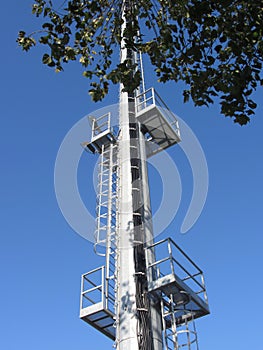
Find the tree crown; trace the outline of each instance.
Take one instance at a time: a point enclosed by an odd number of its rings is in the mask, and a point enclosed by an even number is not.
[[[140,83],[140,74],[128,59],[121,63],[114,63],[114,50],[124,41],[127,48],[148,55],[160,82],[172,81],[182,81],[187,85],[182,94],[186,103],[190,97],[197,106],[210,105],[217,96],[220,100],[222,114],[234,118],[234,122],[244,125],[248,122],[257,105],[251,98],[252,93],[258,86],[263,84],[262,73],[263,42],[262,38],[263,24],[263,0],[246,1],[224,0],[219,1],[211,0],[125,0],[131,5],[126,8],[125,16],[128,20],[125,30],[121,33],[123,0],[67,0],[57,7],[50,0],[36,0],[31,9],[33,14],[44,19],[41,30],[27,35],[25,31],[20,31],[16,42],[27,52],[37,42],[46,46],[48,50],[43,56],[42,62],[58,71],[62,71],[66,63],[77,60],[84,68],[83,75],[91,80],[90,94],[94,101],[101,100],[108,93],[110,81],[115,84],[122,82],[125,91],[132,92]]]

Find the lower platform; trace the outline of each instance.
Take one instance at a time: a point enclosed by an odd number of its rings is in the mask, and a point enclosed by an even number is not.
[[[194,263],[172,239],[169,238],[156,243],[146,248],[146,260],[148,283],[148,290],[154,299],[162,302],[166,305],[167,309],[174,309],[177,324],[184,323],[187,318],[194,319],[204,316],[210,313],[204,280],[203,273],[199,267]],[[156,260],[151,259],[154,255]],[[150,256],[151,262],[148,261]]]
[[[96,137],[93,138],[91,142],[84,142],[81,144],[84,148],[86,150],[91,153],[102,153],[102,149],[111,143],[115,143],[116,142],[114,134],[110,132],[106,131],[105,132],[100,134]]]
[[[116,331],[114,325],[115,320],[114,319],[114,314],[108,310],[104,308],[102,301],[101,303],[95,304],[89,307],[80,310],[80,318],[95,328],[108,337],[113,340],[115,340],[115,333]]]
[[[114,297],[110,295],[109,290],[110,287],[109,282],[105,277],[105,265],[97,268],[82,275],[81,286],[80,314],[80,318],[84,321],[92,326],[108,337],[113,340],[115,339],[115,329],[114,325],[115,321],[114,308]]]
[[[150,293],[154,295],[158,298],[162,297],[165,304],[172,296],[172,300],[175,305],[176,312],[177,324],[184,323],[186,318],[192,319],[193,318],[195,319],[206,315],[210,313],[207,303],[187,286],[179,277],[174,274],[170,274],[158,279],[153,282],[148,284],[148,289]]]

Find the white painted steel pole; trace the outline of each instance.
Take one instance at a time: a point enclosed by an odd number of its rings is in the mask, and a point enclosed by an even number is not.
[[[116,335],[116,344],[117,350],[139,350],[137,335],[136,289],[135,280],[134,251],[133,247],[134,235],[132,192],[131,157],[130,152],[130,139],[129,124],[130,110],[128,93],[122,91],[123,87],[121,83],[120,90],[120,96],[119,125],[120,129],[118,158],[119,176],[118,223],[117,233],[118,237],[117,272],[117,304]],[[121,55],[120,59],[122,63],[127,57],[128,51],[125,47],[124,41],[121,42]],[[122,34],[126,26],[125,9],[125,1],[123,2],[122,17],[123,17]]]
[[[116,312],[116,344],[117,350],[138,350],[142,349],[157,350],[162,350],[162,328],[160,310],[159,305],[155,305],[152,301],[148,301],[148,310],[140,310],[136,304],[137,302],[141,303],[145,295],[138,295],[138,290],[145,294],[145,286],[142,281],[138,281],[138,275],[147,271],[138,270],[140,263],[143,267],[143,262],[137,260],[144,248],[136,249],[135,245],[140,243],[135,241],[135,238],[141,240],[141,246],[145,242],[153,243],[153,233],[149,189],[145,145],[145,137],[138,124],[135,120],[134,97],[122,91],[124,85],[120,85],[120,98],[119,123],[120,131],[118,141],[118,161],[119,177],[118,184],[119,188],[118,193],[118,218],[117,231],[118,241],[116,273],[117,279]],[[135,63],[135,53],[125,47],[125,42],[123,38],[121,45],[121,55],[120,60],[122,64],[127,59]],[[129,5],[129,1],[123,1],[122,16],[123,22],[121,30],[123,35],[127,23],[126,12]],[[134,181],[134,168],[132,176],[132,168],[136,159],[133,158],[137,152],[137,160],[141,167],[138,171],[140,177]],[[143,221],[139,227],[135,215],[142,215]],[[139,320],[140,317],[144,317],[144,321],[149,325],[145,328]],[[137,140],[131,139],[131,135],[137,134]],[[142,192],[137,196],[136,190],[140,190]],[[151,262],[154,260],[154,253],[150,258]],[[133,151],[135,146],[138,152]],[[138,202],[141,207],[137,208]],[[142,208],[141,214],[139,209]]]

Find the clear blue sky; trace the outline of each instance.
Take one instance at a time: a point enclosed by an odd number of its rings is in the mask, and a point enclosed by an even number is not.
[[[66,72],[58,75],[41,64],[42,49],[37,48],[28,54],[22,53],[15,41],[17,33],[21,28],[36,29],[38,24],[32,20],[30,13],[31,0],[3,2],[1,9],[1,127],[0,131],[1,169],[1,241],[0,248],[1,290],[0,348],[7,350],[44,350],[111,349],[112,342],[78,319],[80,283],[80,274],[104,263],[93,254],[92,244],[75,234],[63,218],[56,201],[53,183],[54,164],[59,146],[68,130],[81,118],[98,107],[117,102],[117,89],[113,90],[103,103],[93,106],[87,93],[88,83],[73,63]],[[202,214],[192,229],[185,236],[178,232],[189,203],[192,187],[191,170],[179,151],[171,150],[171,155],[178,158],[176,162],[181,173],[183,185],[182,201],[176,218],[161,237],[172,236],[205,271],[211,314],[197,322],[200,350],[260,349],[263,308],[260,299],[263,287],[262,276],[262,185],[263,173],[262,158],[263,140],[262,136],[263,118],[262,89],[257,92],[258,109],[250,124],[242,128],[220,115],[217,103],[211,108],[196,109],[191,104],[183,105],[180,90],[175,84],[158,85],[147,69],[148,85],[154,85],[171,108],[188,123],[200,141],[208,162],[210,182],[207,201]],[[91,208],[95,205],[89,165],[83,156],[80,167],[81,189],[84,199]],[[153,201],[158,200],[158,194],[152,192]]]

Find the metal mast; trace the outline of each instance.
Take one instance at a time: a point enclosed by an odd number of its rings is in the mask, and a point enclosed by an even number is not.
[[[196,331],[194,326],[194,319],[209,313],[205,287],[202,272],[184,252],[170,239],[154,243],[147,168],[147,158],[179,142],[180,138],[179,126],[175,116],[165,104],[153,88],[146,90],[143,82],[141,91],[137,90],[130,94],[124,91],[121,83],[120,88],[119,113],[119,124],[117,133],[112,129],[110,112],[98,118],[90,117],[92,128],[92,140],[83,144],[86,150],[100,155],[98,174],[96,231],[95,232],[95,252],[105,257],[105,265],[91,271],[82,276],[80,317],[85,321],[113,340],[117,350],[177,350],[185,346],[187,350],[198,349]],[[121,63],[126,62],[140,69],[143,78],[142,68],[136,52],[126,47],[124,34],[132,9],[131,0],[124,0],[122,8],[122,38],[120,54]],[[159,247],[163,247],[159,253]]]
[[[151,213],[146,162],[145,140],[141,125],[136,119],[135,106],[136,92],[129,94],[123,91],[123,87],[121,84],[120,89],[120,128],[119,151],[119,167],[120,171],[119,182],[120,189],[119,208],[119,226],[118,230],[119,242],[117,298],[117,334],[116,343],[119,350],[133,349],[162,350],[161,320],[160,313],[147,296],[147,285],[144,244],[145,242],[152,243],[153,235],[151,224]],[[128,59],[133,66],[136,61],[135,52],[125,47],[125,37],[121,44],[121,64]],[[122,15],[123,22],[122,27],[122,37],[127,24],[127,16],[132,9],[130,2],[126,0],[123,4]]]

